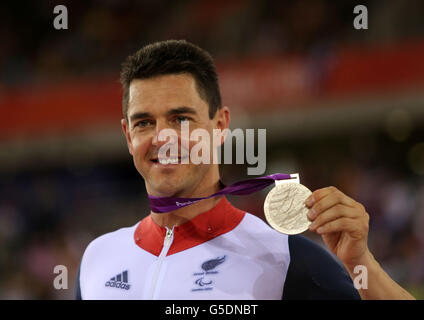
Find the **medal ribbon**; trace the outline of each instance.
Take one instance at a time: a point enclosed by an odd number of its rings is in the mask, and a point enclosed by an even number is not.
[[[225,187],[219,191],[207,197],[191,198],[167,197],[160,197],[149,195],[148,194],[151,210],[156,213],[166,213],[195,203],[202,200],[228,194],[233,195],[248,195],[263,189],[275,182],[277,180],[293,179],[290,174],[285,174],[277,173],[271,175],[255,178],[240,181]]]

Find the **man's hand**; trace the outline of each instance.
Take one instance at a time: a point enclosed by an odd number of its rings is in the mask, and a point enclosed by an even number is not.
[[[308,217],[312,222],[310,230],[316,232],[321,235],[323,240],[328,247],[341,261],[347,268],[350,268],[363,263],[366,259],[368,252],[368,248],[367,244],[369,225],[369,216],[363,205],[357,202],[334,187],[329,187],[315,190],[310,197],[306,200],[306,206],[310,209],[308,213]]]
[[[381,267],[370,252],[367,245],[369,226],[369,216],[363,205],[350,198],[333,186],[313,191],[306,201],[306,205],[309,209],[308,217],[312,222],[310,230],[316,232],[321,235],[323,240],[328,247],[343,263],[352,279],[355,277],[354,270],[355,266],[362,265],[366,267],[368,271],[368,284],[367,288],[358,289],[362,299],[415,299],[412,295],[394,281],[390,277]]]

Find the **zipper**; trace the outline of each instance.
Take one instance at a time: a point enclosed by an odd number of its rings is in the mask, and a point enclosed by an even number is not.
[[[156,269],[153,278],[149,296],[148,300],[152,300],[155,292],[157,283],[161,268],[162,263],[166,256],[173,241],[174,229],[174,228],[170,229],[167,227],[162,249],[158,258],[157,264],[156,265]]]

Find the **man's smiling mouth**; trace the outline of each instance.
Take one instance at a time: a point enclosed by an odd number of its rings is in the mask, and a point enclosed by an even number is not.
[[[163,165],[172,164],[178,164],[179,160],[179,158],[178,157],[174,157],[174,158],[158,159],[158,162]]]
[[[169,157],[165,158],[155,158],[151,159],[152,162],[156,164],[166,165],[171,164],[177,164],[181,163],[181,157]],[[186,157],[182,159],[186,159],[188,157]]]

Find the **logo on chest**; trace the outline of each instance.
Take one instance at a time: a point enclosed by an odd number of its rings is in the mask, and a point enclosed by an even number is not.
[[[105,283],[105,287],[111,287],[120,289],[129,290],[130,289],[130,285],[128,282],[128,271],[126,270],[112,278],[108,281]]]
[[[215,259],[208,260],[201,264],[201,269],[204,270],[200,272],[196,272],[192,275],[197,279],[193,282],[196,286],[190,291],[204,291],[213,289],[213,277],[220,272],[216,268],[225,261],[226,257],[224,254],[224,256],[215,258]]]

